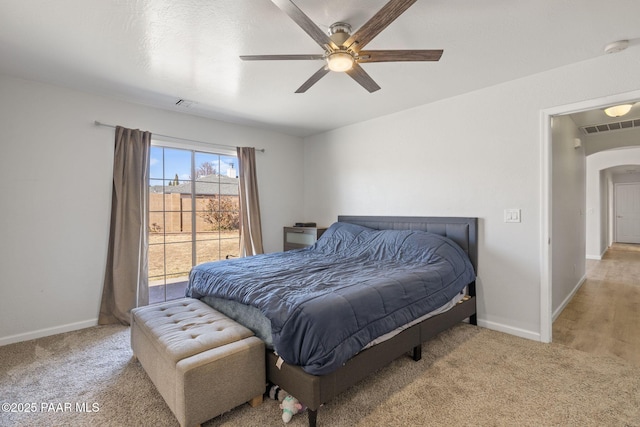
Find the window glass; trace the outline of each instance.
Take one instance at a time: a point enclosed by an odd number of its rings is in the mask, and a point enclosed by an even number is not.
[[[191,267],[199,263],[239,256],[239,208],[237,166],[237,157],[207,152],[166,147],[153,143],[150,152],[149,206],[149,287],[150,303],[159,302],[183,297]]]

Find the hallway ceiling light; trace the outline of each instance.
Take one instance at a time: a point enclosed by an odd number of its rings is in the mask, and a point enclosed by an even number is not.
[[[632,108],[632,104],[621,104],[623,105],[612,106],[605,109],[604,110],[605,114],[610,117],[618,117],[626,115],[630,110]]]

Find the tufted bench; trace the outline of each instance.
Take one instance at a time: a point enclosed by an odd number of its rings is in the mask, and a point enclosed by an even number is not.
[[[199,300],[187,298],[133,309],[131,313],[131,344],[133,352],[162,396],[182,427],[198,426],[202,423],[246,402],[254,406],[261,404],[265,386],[265,376],[264,343],[248,329],[225,316]]]

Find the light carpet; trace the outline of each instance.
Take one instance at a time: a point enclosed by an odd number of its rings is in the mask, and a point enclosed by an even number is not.
[[[593,355],[555,344],[544,344],[461,323],[423,345],[423,359],[415,363],[409,356],[399,359],[325,405],[318,411],[318,426],[640,426],[640,367],[612,357]],[[177,422],[139,364],[131,359],[128,328],[121,326],[101,326],[26,342],[0,347],[0,401],[3,405],[0,420],[1,426],[178,426]],[[283,426],[277,402],[268,399],[256,409],[245,404],[208,422],[204,426]],[[307,419],[304,415],[295,415],[289,426],[307,426]],[[14,404],[7,412],[6,403]]]

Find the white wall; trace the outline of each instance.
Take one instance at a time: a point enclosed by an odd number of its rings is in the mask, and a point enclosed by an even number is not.
[[[631,147],[629,148],[621,148],[603,151],[587,156],[587,195],[586,199],[587,213],[587,225],[586,242],[587,258],[600,259],[610,244],[613,235],[612,230],[613,225],[610,219],[614,217],[608,213],[612,210],[613,182],[617,180],[606,170],[612,167],[624,165],[640,165],[640,147]]]
[[[480,236],[478,280],[478,312],[480,325],[535,339],[541,338],[541,247],[543,232],[541,228],[542,160],[541,111],[578,102],[640,89],[637,77],[640,70],[636,47],[618,54],[605,56],[409,110],[306,138],[305,143],[305,216],[326,223],[333,222],[338,214],[363,214],[478,216],[480,220]],[[505,208],[522,208],[522,224],[503,223]]]
[[[633,128],[631,129],[619,130],[594,134],[582,138],[586,138],[587,156],[601,151],[617,148],[631,147],[640,145],[640,128]]]
[[[615,183],[636,183],[640,182],[640,173],[633,173],[621,174],[617,173],[612,176],[612,181]],[[625,162],[625,164],[629,164],[627,163]]]
[[[266,153],[257,153],[265,251],[282,250],[282,226],[291,224],[302,217],[303,145],[300,138],[123,102],[48,85],[0,76],[0,194],[2,198],[0,213],[0,345],[96,324],[102,290],[109,225],[114,129],[94,126],[94,120],[185,138],[228,145],[253,146],[266,149]]]
[[[552,311],[554,319],[560,313],[585,279],[585,235],[586,219],[585,215],[586,197],[586,161],[584,143],[575,148],[575,140],[580,137],[580,131],[571,118],[567,116],[555,116],[552,125],[552,179],[551,202],[552,212],[552,245],[551,249],[552,259]]]

